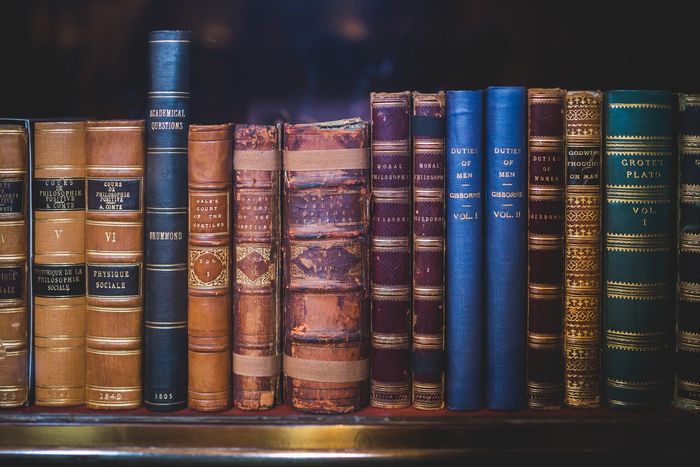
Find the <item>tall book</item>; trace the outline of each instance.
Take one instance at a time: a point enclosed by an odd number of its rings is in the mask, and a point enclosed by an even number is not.
[[[127,409],[140,407],[142,398],[142,320],[143,298],[142,286],[143,276],[143,220],[144,216],[143,191],[145,147],[145,129],[143,120],[124,120],[120,121],[87,121],[86,133],[87,143],[87,190],[85,236],[87,270],[86,341],[86,406],[93,409]]]
[[[401,408],[409,406],[411,402],[410,359],[411,348],[412,260],[411,219],[411,149],[410,126],[411,96],[409,92],[392,93],[371,93],[371,107],[372,124],[371,205],[370,233],[371,237],[370,267],[371,271],[371,336],[372,348],[370,392],[370,402],[372,406],[382,408]]]
[[[235,288],[233,307],[233,398],[235,407],[250,410],[261,410],[270,409],[281,402],[281,251],[280,243],[281,223],[280,199],[282,160],[280,128],[276,126],[258,125],[236,125],[234,133],[234,158],[233,177],[235,185],[233,238],[235,246],[234,256]]]
[[[675,395],[675,407],[686,410],[700,411],[700,94],[680,94],[679,99],[679,143],[680,201],[678,238],[678,287],[677,310]]]
[[[360,118],[307,124],[284,124],[284,249],[285,351],[283,364],[285,377],[285,399],[288,404],[299,410],[318,413],[344,413],[356,410],[368,404],[369,353],[368,228],[369,127]]]
[[[412,385],[412,403],[415,408],[425,410],[436,410],[444,407],[444,291],[445,199],[445,92],[430,94],[414,92],[412,108],[413,183],[413,288]]]
[[[28,266],[28,176],[28,166],[29,148],[28,129],[22,124],[0,124],[0,408],[21,406],[27,404],[29,388],[28,327],[28,292],[27,288]]]
[[[144,328],[145,355],[144,360],[144,403],[147,408],[158,411],[169,411],[185,407],[187,400],[187,255],[188,211],[187,188],[187,141],[190,106],[189,80],[190,48],[190,33],[186,31],[152,31],[149,36],[149,54],[150,78],[147,117],[146,186],[146,252]]]
[[[528,407],[539,409],[559,409],[563,402],[563,339],[562,334],[563,316],[564,216],[564,123],[565,91],[558,89],[528,89],[528,159],[529,163],[528,208],[528,329],[527,370]]]
[[[672,228],[673,220],[672,198],[673,180],[673,95],[665,91],[624,91],[608,91],[606,105],[605,178],[605,204],[604,223],[605,237],[604,270],[605,282],[604,310],[606,334],[605,352],[608,404],[613,408],[648,409],[665,406],[668,397],[670,326],[673,310]]]
[[[446,406],[452,410],[475,410],[483,407],[483,335],[483,188],[482,164],[483,154],[483,91],[448,91],[446,117],[446,294]]]
[[[565,194],[565,226],[564,357],[564,388],[566,405],[579,408],[591,408],[600,406],[601,338],[601,212],[601,197],[602,111],[603,94],[597,91],[569,91],[566,97],[566,161]]]
[[[188,407],[202,411],[213,411],[226,409],[230,406],[231,342],[231,292],[230,269],[230,210],[232,157],[231,124],[214,125],[190,125],[188,151],[189,209],[188,262]]]
[[[34,136],[34,177],[32,185],[32,200],[34,212],[34,258],[33,273],[35,372],[35,403],[40,406],[72,406],[84,404],[85,398],[85,231],[85,187],[86,135],[84,122],[36,122]]]
[[[490,87],[486,93],[486,145],[485,168],[486,180],[485,269],[486,353],[486,404],[489,409],[500,410],[516,410],[524,408],[526,401],[525,370],[527,295],[527,257],[526,190],[527,186],[526,131],[526,89],[521,87]]]

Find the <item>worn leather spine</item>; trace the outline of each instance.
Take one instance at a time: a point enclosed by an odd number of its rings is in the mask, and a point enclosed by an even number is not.
[[[86,126],[87,152],[86,182],[87,188],[85,235],[87,269],[86,300],[86,406],[93,409],[130,409],[140,407],[142,398],[142,344],[144,209],[144,190],[145,128],[143,120],[122,120],[118,121],[89,121]]]
[[[28,132],[24,125],[14,124],[1,124],[0,129],[0,408],[21,406],[27,404],[29,387],[28,330],[28,292],[27,288],[28,266],[28,176]]]
[[[85,400],[85,215],[86,194],[85,183],[86,143],[85,122],[36,122],[34,136],[34,177],[32,185],[32,194],[34,214],[34,254],[33,263],[35,378],[35,403],[40,406],[81,406]]]
[[[524,408],[526,404],[525,367],[527,296],[527,226],[526,221],[527,203],[526,89],[521,87],[490,87],[486,93],[486,153],[485,158],[486,190],[485,260],[486,364],[486,405],[491,410],[518,410]]]
[[[356,410],[368,404],[369,370],[368,215],[369,125],[358,118],[338,121],[307,124],[285,124],[284,129],[284,247],[285,353],[284,357],[285,399],[295,409],[317,413],[344,413]]]
[[[531,409],[560,409],[563,402],[563,338],[562,333],[563,317],[564,217],[564,123],[565,91],[558,89],[528,89],[528,153],[529,157],[528,214],[528,333],[527,370],[528,404]]]
[[[678,268],[678,285],[676,342],[675,406],[680,409],[692,411],[700,411],[700,94],[681,94],[678,99],[679,107],[679,189]]]
[[[483,91],[448,91],[446,117],[446,260],[446,333],[445,337],[447,354],[446,373],[446,405],[449,410],[476,410],[483,406],[483,214]]]
[[[409,92],[392,93],[371,93],[372,138],[371,175],[371,218],[370,223],[371,241],[370,264],[371,286],[371,332],[372,354],[370,390],[370,404],[379,408],[404,408],[411,404],[410,355],[411,350],[412,260],[411,222],[412,218],[411,179],[411,149],[410,126],[411,96]]]
[[[234,132],[234,225],[233,229],[235,285],[233,307],[233,398],[235,407],[248,410],[269,410],[281,402],[281,239],[280,182],[282,165],[281,136],[281,127],[264,125],[236,125]]]
[[[188,407],[202,411],[216,411],[230,407],[231,371],[231,319],[230,213],[232,154],[231,124],[215,125],[189,125],[189,163],[188,167],[189,189],[188,282]]]
[[[147,408],[157,411],[168,411],[186,407],[187,400],[187,235],[188,231],[187,186],[187,142],[190,102],[189,82],[190,48],[190,33],[186,31],[152,31],[149,36],[149,62],[150,78],[147,115],[146,186],[146,248],[144,328],[145,355],[144,360],[144,403]]]
[[[444,407],[444,290],[445,198],[445,93],[425,94],[414,92],[412,110],[413,182],[413,325],[412,348],[412,404],[415,408],[425,410],[436,410]]]
[[[594,408],[600,406],[601,340],[601,199],[602,111],[603,94],[598,91],[568,91],[566,97],[566,166],[565,189],[565,251],[564,332],[564,388],[566,405],[578,408]]]
[[[639,410],[661,408],[667,404],[670,395],[669,384],[671,370],[669,350],[674,304],[672,283],[675,279],[672,262],[672,226],[673,222],[672,195],[674,184],[672,173],[674,148],[673,113],[674,96],[668,91],[624,91],[608,91],[606,98],[606,131],[604,169],[605,179],[605,205],[604,222],[605,238],[604,263],[605,293],[604,297],[606,396],[609,407]]]

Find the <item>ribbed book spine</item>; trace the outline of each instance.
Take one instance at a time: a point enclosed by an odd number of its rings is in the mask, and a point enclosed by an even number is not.
[[[187,406],[187,236],[188,231],[187,168],[187,144],[190,98],[189,88],[190,36],[189,31],[152,31],[149,36],[150,84],[148,96],[146,170],[146,252],[144,330],[145,347],[144,370],[144,403],[147,408],[158,411],[175,410]]]
[[[563,402],[563,352],[562,329],[563,318],[564,234],[564,111],[565,91],[558,89],[529,89],[528,94],[528,158],[529,162],[528,209],[528,335],[527,368],[528,407],[539,409],[559,409]]]
[[[34,256],[33,276],[35,371],[35,403],[40,406],[72,406],[84,404],[85,398],[85,245],[84,239],[86,190],[85,185],[86,139],[85,122],[41,122],[35,124],[34,143],[34,178],[32,183],[34,218]]]
[[[668,400],[669,346],[670,323],[673,315],[672,281],[675,275],[672,269],[672,255],[673,121],[673,98],[671,93],[663,91],[609,91],[606,104],[605,181],[606,205],[604,219],[605,241],[604,266],[605,286],[604,309],[606,335],[605,352],[608,404],[614,408],[647,409],[662,407]]]
[[[393,93],[372,93],[371,98],[372,132],[371,205],[371,251],[370,256],[372,305],[372,358],[370,400],[372,406],[382,408],[404,408],[411,404],[410,374],[412,285],[411,280],[412,260],[411,221],[411,153],[410,122],[411,98],[409,92]]]
[[[483,188],[482,184],[483,132],[483,91],[447,91],[446,119],[446,301],[446,406],[452,410],[476,410],[483,406],[483,354],[482,350],[483,316]]]
[[[700,411],[700,94],[681,94],[679,98],[679,135],[680,207],[679,218],[678,287],[676,345],[675,407],[686,410]]]
[[[486,92],[486,194],[485,256],[486,364],[486,404],[488,408],[498,410],[516,410],[524,408],[526,401],[525,372],[527,296],[527,241],[526,206],[527,170],[526,120],[527,116],[525,87],[491,87]]]
[[[415,408],[426,410],[436,410],[444,407],[444,291],[445,199],[445,93],[425,94],[414,92],[412,112],[413,180],[413,324],[412,347],[412,403]]]
[[[284,129],[284,246],[285,344],[284,365],[286,402],[296,409],[317,413],[344,413],[356,410],[368,404],[369,374],[369,341],[368,220],[369,125],[358,118],[338,121],[308,124],[285,124]]]
[[[26,404],[28,400],[29,381],[28,336],[28,292],[27,288],[28,266],[28,170],[28,130],[24,125],[4,124],[0,126],[0,356],[0,408],[9,407],[18,407]]]
[[[268,410],[281,402],[281,254],[280,243],[281,221],[280,200],[282,159],[280,127],[261,125],[236,125],[234,133],[234,158],[233,177],[235,185],[233,238],[235,245],[234,261],[235,285],[233,308],[233,398],[235,407],[248,410]]]
[[[188,407],[202,411],[213,411],[226,409],[230,406],[231,342],[231,313],[230,248],[230,209],[232,162],[231,124],[216,125],[190,125],[188,149],[189,209],[188,260]]]
[[[565,257],[564,352],[565,359],[564,386],[566,405],[579,408],[593,408],[600,406],[601,338],[601,212],[601,181],[600,177],[602,146],[602,93],[595,91],[570,91],[566,97]]]
[[[87,123],[87,178],[85,236],[87,270],[86,311],[86,406],[93,409],[128,409],[140,407],[142,398],[142,341],[144,213],[143,193],[145,146],[145,129],[143,120],[129,121],[96,121]]]

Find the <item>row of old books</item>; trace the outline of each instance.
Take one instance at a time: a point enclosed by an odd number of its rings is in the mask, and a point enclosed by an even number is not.
[[[504,87],[443,93],[378,93],[371,95],[371,124],[357,119],[312,124],[258,125],[191,125],[189,121],[189,32],[157,30],[150,35],[151,80],[146,121],[14,122],[0,128],[0,407],[25,405],[31,385],[36,405],[120,409],[144,406],[153,410],[269,409],[283,401],[300,410],[322,413],[350,412],[364,406],[453,410],[596,407],[605,399],[611,407],[654,408],[667,404],[673,380],[677,407],[700,409],[700,185],[700,96],[654,91],[567,92],[562,90]]]

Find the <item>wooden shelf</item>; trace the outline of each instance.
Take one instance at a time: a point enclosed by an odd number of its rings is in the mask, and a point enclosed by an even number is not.
[[[51,410],[31,407],[19,410],[0,412],[0,463],[10,466],[12,462],[67,463],[79,461],[95,464],[113,463],[187,465],[214,465],[253,462],[282,465],[293,463],[351,464],[398,463],[403,465],[431,460],[446,465],[470,459],[483,460],[561,459],[574,455],[579,459],[601,458],[678,459],[697,460],[700,453],[700,416],[672,410],[656,413],[623,413],[606,410],[580,411],[570,409],[554,412],[529,411],[510,413],[483,411],[471,413],[448,412],[422,412],[411,409],[392,411],[367,409],[351,415],[323,416],[298,413],[285,406],[263,414],[236,410],[207,415],[185,410],[168,414],[155,414],[142,409],[117,413],[104,413],[85,409]]]

